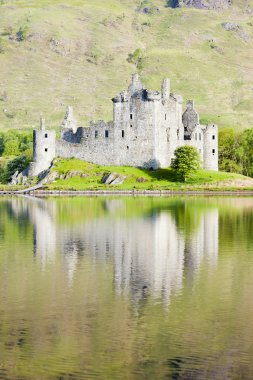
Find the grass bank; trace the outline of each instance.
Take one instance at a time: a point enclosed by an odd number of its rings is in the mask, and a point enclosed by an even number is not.
[[[139,168],[116,166],[102,166],[72,158],[70,159],[56,159],[50,171],[50,175],[57,178],[51,182],[44,185],[42,190],[53,191],[97,191],[101,190],[114,191],[126,191],[131,190],[142,191],[146,190],[151,191],[163,191],[167,190],[176,191],[224,191],[253,190],[253,179],[239,174],[201,170],[189,176],[185,182],[181,182],[175,170],[170,168],[155,170],[157,171]],[[102,178],[107,173],[116,173],[121,176],[125,177],[124,183],[119,185],[109,185],[102,183]],[[0,190],[5,191],[13,191],[22,189],[25,186],[16,186],[0,185]]]
[[[104,190],[172,190],[176,191],[199,190],[244,190],[253,190],[253,179],[237,174],[200,170],[190,176],[185,183],[180,181],[176,172],[172,168],[160,169],[155,171],[131,167],[103,166],[81,161],[73,158],[71,159],[63,159],[55,160],[53,167],[51,169],[51,173],[56,172],[58,178],[52,182],[44,185],[44,189],[51,191],[55,190],[66,191]],[[107,185],[102,183],[102,179],[105,173],[115,173],[125,177],[124,183],[120,185]],[[2,190],[6,189],[5,186]]]

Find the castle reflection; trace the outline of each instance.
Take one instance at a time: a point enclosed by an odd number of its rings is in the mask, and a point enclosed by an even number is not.
[[[147,199],[148,207],[142,207],[140,213],[128,213],[128,202],[124,199],[94,199],[90,201],[99,203],[99,214],[86,215],[93,204],[83,208],[83,213],[76,221],[75,214],[80,211],[79,204],[71,204],[73,199],[67,199],[64,205],[56,199],[14,198],[10,200],[13,213],[17,219],[21,213],[26,214],[33,227],[34,255],[43,268],[49,263],[55,261],[59,256],[68,275],[70,285],[78,268],[78,264],[82,257],[88,255],[94,264],[98,262],[113,264],[114,277],[113,282],[116,293],[131,296],[132,300],[137,303],[149,295],[163,299],[164,303],[169,304],[171,295],[180,293],[184,279],[193,283],[201,266],[204,261],[213,266],[217,263],[218,253],[219,219],[218,206],[206,207],[199,210],[189,208],[190,203],[182,201],[174,205],[168,201],[158,207],[155,202],[150,204]],[[64,207],[64,222],[62,215]]]

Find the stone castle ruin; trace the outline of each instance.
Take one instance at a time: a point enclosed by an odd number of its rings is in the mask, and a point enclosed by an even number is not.
[[[185,112],[182,111],[183,98],[179,95],[175,95],[170,92],[170,79],[164,79],[162,83],[161,92],[148,90],[144,87],[137,74],[132,75],[132,81],[127,90],[122,92],[112,99],[113,103],[113,121],[109,122],[100,121],[91,123],[89,127],[80,127],[73,115],[73,109],[69,106],[61,128],[61,136],[57,140],[55,131],[45,129],[45,120],[41,118],[41,129],[34,131],[34,150],[33,161],[29,168],[29,175],[36,176],[51,166],[52,160],[56,157],[69,158],[74,157],[78,159],[102,165],[132,166],[156,169],[169,167],[176,148],[185,145],[190,145],[196,147],[200,153],[203,169],[218,170],[218,133],[216,124],[200,125],[198,114],[195,110],[193,101],[188,101]]]

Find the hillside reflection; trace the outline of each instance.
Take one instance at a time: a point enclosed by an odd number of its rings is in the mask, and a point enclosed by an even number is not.
[[[94,262],[113,263],[113,282],[117,294],[131,295],[131,299],[136,303],[149,295],[162,298],[168,305],[172,293],[177,294],[182,288],[184,279],[192,284],[201,266],[204,261],[211,265],[215,265],[218,257],[219,221],[218,206],[205,204],[198,208],[183,201],[148,202],[138,210],[130,211],[131,207],[125,199],[100,199],[95,201],[99,204],[94,214],[89,214],[93,200],[80,212],[79,205],[72,202],[61,203],[55,199],[14,198],[9,201],[13,216],[19,220],[21,215],[26,215],[33,228],[34,255],[44,269],[47,264],[56,260],[56,254],[60,255],[63,265],[67,272],[70,285],[78,268],[78,262],[84,256],[89,256]]]

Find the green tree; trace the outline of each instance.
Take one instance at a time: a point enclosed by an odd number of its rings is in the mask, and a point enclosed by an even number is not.
[[[28,166],[30,161],[28,157],[23,155],[21,156],[19,156],[8,162],[8,163],[6,167],[5,178],[6,182],[8,182],[10,181],[13,174],[17,171],[20,173],[21,172]]]
[[[8,139],[4,144],[4,150],[3,155],[6,156],[17,156],[19,153],[19,143],[17,139]]]
[[[184,146],[177,148],[175,151],[175,157],[172,161],[171,167],[175,169],[179,175],[181,179],[185,182],[187,177],[192,173],[196,171],[200,168],[200,158],[198,150],[194,147],[190,146]]]
[[[143,60],[144,56],[143,55],[143,51],[139,48],[134,51],[134,52],[129,54],[127,60],[130,63],[134,63],[138,70],[142,70],[144,66],[143,64]]]
[[[243,174],[253,177],[253,128],[244,131],[241,136],[241,140],[240,143],[242,152],[241,155],[241,159],[243,167]]]
[[[243,172],[243,162],[242,164],[243,149],[241,143],[241,133],[236,131],[231,128],[227,128],[219,132],[219,167],[221,171],[241,173]]]

